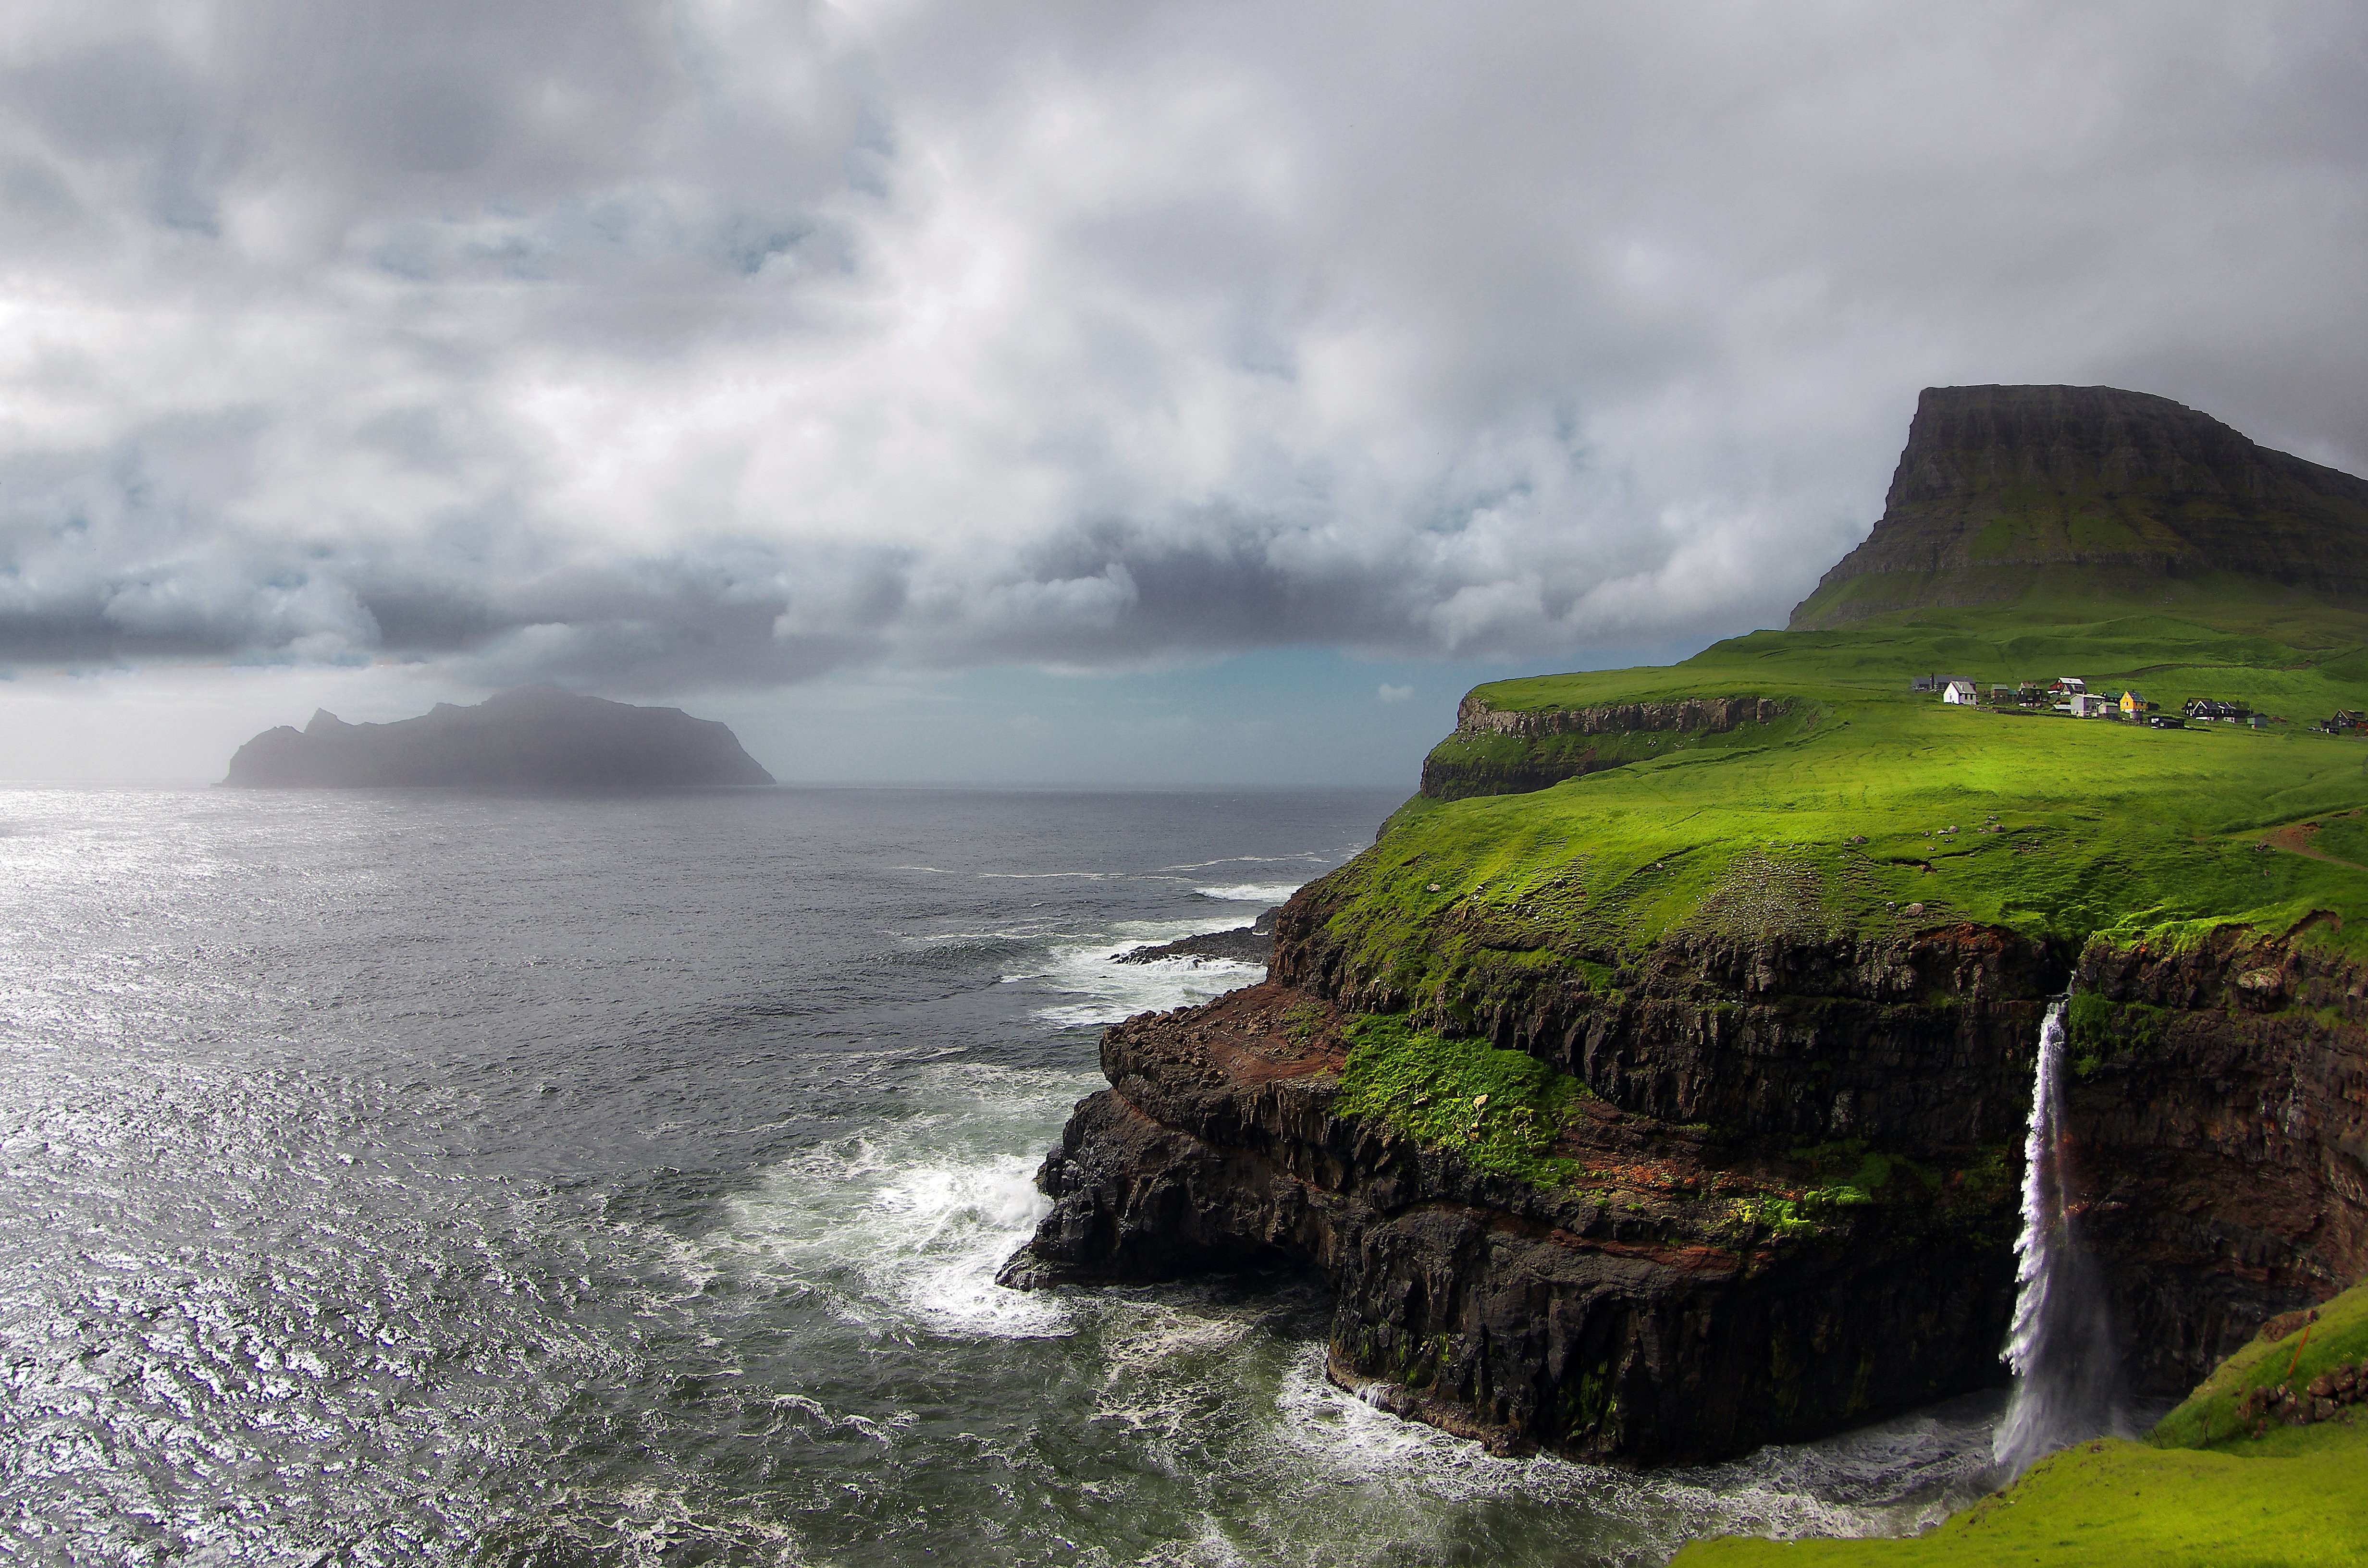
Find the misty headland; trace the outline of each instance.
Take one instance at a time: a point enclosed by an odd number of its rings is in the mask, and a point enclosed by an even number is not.
[[[597,789],[704,786],[770,786],[777,781],[747,754],[728,726],[670,708],[637,707],[541,686],[506,690],[469,708],[441,702],[425,716],[386,723],[349,724],[321,710],[302,731],[282,725],[254,737],[234,753],[223,783],[232,788],[362,788],[456,786]]]

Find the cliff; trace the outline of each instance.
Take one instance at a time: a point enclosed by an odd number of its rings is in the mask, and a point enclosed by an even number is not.
[[[2294,724],[2179,731],[1942,705],[1907,680],[1939,667],[1987,683],[2078,674],[2155,698],[2231,697],[2272,715],[2368,708],[2368,613],[2351,603],[2356,480],[2280,458],[2161,400],[2031,388],[1928,393],[1889,515],[1846,577],[1930,602],[1733,640],[1678,666],[1499,681],[1474,691],[1411,799],[1366,853],[1301,892],[1279,916],[1269,989],[1110,1032],[1110,1091],[1083,1104],[1042,1176],[1055,1210],[1008,1272],[1014,1283],[1133,1279],[1281,1261],[1322,1267],[1337,1288],[1333,1372],[1393,1409],[1497,1441],[1634,1463],[1713,1456],[2001,1381],[2023,1128],[2045,999],[2071,989],[2076,1074],[2067,1098],[2085,1232],[2108,1279],[2128,1387],[2175,1394],[2270,1316],[2325,1297],[2368,1267],[2368,788],[2362,742]],[[2156,504],[2153,553],[2079,553],[2103,534],[1998,534],[1966,498],[2054,476],[2073,489],[2101,473]],[[2049,594],[1966,611],[1956,556],[1899,544],[1918,528],[1974,557],[2005,536],[2044,557]],[[2131,574],[2184,585],[2130,614]]]
[[[1782,732],[1771,731],[1794,707],[1789,700],[1746,696],[1622,702],[1574,709],[1499,710],[1485,692],[1474,692],[1459,704],[1455,731],[1425,758],[1419,793],[1432,800],[1454,800],[1478,795],[1530,792],[1564,780],[1702,745],[1748,727],[1769,739]]]
[[[584,788],[771,785],[775,780],[745,752],[728,727],[670,709],[635,707],[541,687],[505,691],[472,708],[438,703],[427,716],[383,724],[349,725],[321,710],[302,732],[286,725],[263,733],[241,746],[232,760],[224,784],[241,788],[433,786],[441,785]]]
[[[1565,1096],[1560,1113],[1500,1085],[1478,1105],[1467,1085],[1425,1070],[1377,1097],[1375,1050],[1351,1044],[1336,1005],[1272,981],[1198,1009],[1133,1020],[1106,1032],[1101,1057],[1112,1088],[1082,1103],[1039,1178],[1056,1206],[1003,1278],[1009,1284],[1133,1281],[1279,1264],[1320,1267],[1335,1286],[1332,1375],[1378,1404],[1513,1451],[1547,1446],[1587,1458],[1633,1463],[1699,1460],[1821,1432],[1988,1382],[2012,1301],[2016,1188],[1998,1149],[1969,1141],[1928,1142],[1922,1163],[1870,1155],[1866,1143],[1816,1147],[1642,1114],[1585,1091]],[[1469,1137],[1424,1138],[1423,1109],[1451,1105]],[[1935,1037],[1937,1068],[1957,1053]]]

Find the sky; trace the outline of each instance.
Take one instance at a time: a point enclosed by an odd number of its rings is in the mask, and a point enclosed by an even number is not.
[[[2368,19],[2356,4],[1474,4],[792,0],[15,0],[0,13],[0,780],[193,782],[217,778],[239,741],[320,708],[373,722],[534,680],[724,718],[784,780],[1411,786],[1465,688],[1506,675],[1665,661],[1783,618],[1875,520],[1920,387],[1987,382],[2112,384],[2170,396],[2310,460],[2368,472]]]

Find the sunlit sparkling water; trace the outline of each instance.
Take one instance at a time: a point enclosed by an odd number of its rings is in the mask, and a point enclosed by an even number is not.
[[[1095,1088],[1096,1023],[1201,998],[1257,976],[1247,965],[1112,964],[1129,946],[1233,925],[1357,849],[1395,800],[1369,793],[1119,795],[798,791],[564,799],[467,795],[0,790],[0,1554],[34,1562],[367,1563],[1645,1563],[1701,1529],[1891,1530],[1936,1516],[1987,1460],[1991,1404],[1978,1401],[1711,1471],[1637,1478],[1544,1459],[1505,1460],[1369,1408],[1323,1381],[1321,1285],[1293,1278],[1019,1296],[992,1278],[1043,1209],[1030,1178],[1075,1098]]]

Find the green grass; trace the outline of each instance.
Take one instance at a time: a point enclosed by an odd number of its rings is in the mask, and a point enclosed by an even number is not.
[[[2010,1564],[2159,1564],[2198,1568],[2353,1563],[2368,1561],[2368,1407],[2351,1406],[2347,1418],[2304,1426],[2274,1426],[2260,1438],[2237,1434],[2237,1403],[2248,1389],[2283,1383],[2298,1390],[2331,1366],[2368,1358],[2368,1284],[2361,1284],[2320,1306],[2318,1322],[2272,1343],[2257,1339],[2232,1355],[2140,1445],[2112,1439],[2080,1445],[2044,1461],[2018,1482],[1918,1538],[1777,1542],[1748,1537],[1696,1542],[1679,1553],[1672,1568],[1987,1568]]]
[[[1363,1015],[1349,1018],[1344,1029],[1350,1045],[1341,1074],[1340,1109],[1346,1114],[1379,1117],[1427,1147],[1450,1151],[1477,1167],[1550,1187],[1567,1186],[1584,1173],[1580,1165],[1553,1153],[1574,1102],[1588,1094],[1577,1078],[1550,1069],[1531,1056],[1466,1040],[1447,1040],[1414,1026],[1402,1015]]]
[[[2288,1458],[2248,1459],[2194,1449],[2163,1449],[2112,1439],[2082,1445],[2043,1461],[2014,1484],[1919,1537],[1894,1540],[1774,1541],[1731,1537],[1691,1543],[1674,1557],[1671,1568],[2021,1568],[2032,1564],[2096,1568],[2348,1568],[2368,1560],[2367,1427],[2322,1426],[2309,1446]]]
[[[2368,617],[2303,604],[2284,611],[2275,634],[2152,615],[2065,629],[1972,617],[1736,638],[1679,665],[1498,682],[1478,689],[1499,709],[1528,710],[1690,696],[1782,696],[1794,699],[1798,719],[1679,746],[1531,794],[1407,802],[1374,846],[1319,887],[1356,977],[1452,1034],[1497,993],[1532,983],[1541,970],[1614,987],[1622,966],[1672,934],[1880,937],[1971,921],[2076,947],[2094,934],[2177,946],[2227,922],[2286,933],[2322,911],[2307,939],[2368,952],[2368,872],[2258,846],[2264,829],[2368,806],[2368,740],[2321,735],[2305,724],[2339,708],[2368,709]],[[1905,690],[1911,675],[1929,671],[1972,676],[1982,685],[2078,673],[2099,687],[2135,684],[2167,709],[2200,694],[2241,699],[2291,721],[2263,733],[2223,724],[2167,733],[2109,721],[1958,709]],[[2368,866],[2368,822],[2325,824],[2314,847]]]
[[[2317,1322],[2274,1343],[2256,1339],[2232,1355],[2181,1404],[2159,1423],[2148,1440],[2166,1448],[2210,1448],[2238,1455],[2291,1454],[2309,1448],[2318,1428],[2272,1426],[2266,1436],[2254,1439],[2240,1433],[2237,1402],[2252,1388],[2284,1385],[2301,1393],[2314,1377],[2338,1365],[2368,1360],[2368,1284],[2362,1283],[2319,1306]],[[2361,1486],[2368,1491],[2368,1472],[2363,1472]]]

